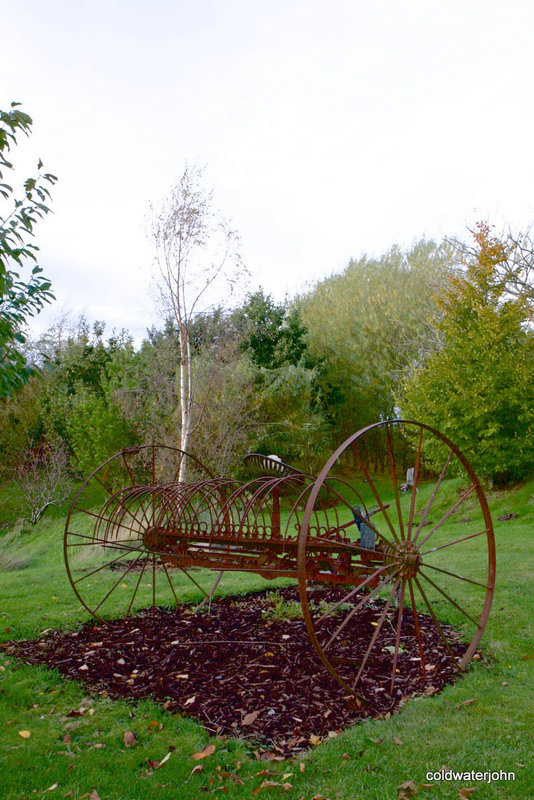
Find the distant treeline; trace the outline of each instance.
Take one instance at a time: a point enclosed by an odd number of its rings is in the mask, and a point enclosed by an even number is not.
[[[336,446],[358,428],[382,419],[400,417],[416,418],[439,427],[464,450],[478,471],[491,481],[510,482],[530,473],[534,467],[534,338],[532,328],[531,248],[528,237],[495,237],[487,225],[479,225],[468,244],[422,240],[406,252],[395,246],[381,257],[351,260],[343,272],[323,280],[307,293],[279,304],[259,288],[234,310],[215,309],[195,316],[188,329],[192,358],[193,414],[189,449],[217,473],[239,475],[244,455],[253,451],[276,455],[314,474]],[[138,349],[127,332],[106,337],[103,322],[91,326],[83,319],[74,325],[62,320],[27,351],[40,368],[15,394],[0,399],[0,461],[3,480],[18,479],[38,462],[43,470],[60,457],[72,474],[84,475],[123,447],[144,442],[179,443],[180,409],[178,378],[179,340],[171,319],[160,329],[152,328]],[[384,469],[387,454],[378,449],[366,455],[373,471]]]

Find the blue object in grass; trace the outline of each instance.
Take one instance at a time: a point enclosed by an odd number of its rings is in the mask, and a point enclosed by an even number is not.
[[[365,521],[368,518],[363,509],[359,505],[352,508],[354,519],[360,533],[360,543],[362,548],[369,550],[374,550],[376,543],[376,536],[375,531],[368,526]]]

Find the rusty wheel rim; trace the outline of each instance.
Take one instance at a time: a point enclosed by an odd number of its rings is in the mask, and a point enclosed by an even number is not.
[[[330,458],[316,480],[303,516],[298,549],[299,592],[307,630],[317,654],[329,672],[348,692],[365,695],[365,684],[374,660],[386,649],[391,656],[381,689],[392,695],[402,691],[402,661],[409,648],[412,660],[418,660],[421,676],[430,685],[436,658],[427,645],[420,624],[422,614],[428,616],[443,648],[459,669],[465,668],[477,649],[489,616],[495,582],[495,548],[491,517],[483,488],[463,454],[447,437],[425,424],[395,419],[366,427],[347,439]],[[319,494],[350,460],[366,487],[362,493],[375,513],[365,524],[380,546],[375,558],[361,548],[362,539],[356,519],[345,549],[351,564],[368,560],[363,567],[350,567],[360,575],[361,587],[347,585],[335,599],[317,604],[319,579],[330,579],[335,568],[325,562],[323,575],[314,565],[319,546],[312,522]],[[371,628],[364,644],[351,654],[346,647],[347,631],[368,629],[371,616]],[[402,492],[406,457],[413,468],[413,486]],[[369,453],[382,453],[384,472],[377,477]],[[346,517],[352,513],[347,502]]]
[[[64,556],[68,576],[75,594],[89,613],[98,620],[113,616],[127,616],[143,608],[155,611],[157,606],[178,604],[184,600],[198,602],[209,597],[220,581],[220,576],[208,571],[174,570],[166,560],[158,533],[165,519],[168,505],[167,493],[171,484],[175,493],[179,492],[178,474],[185,454],[177,448],[157,444],[127,448],[109,459],[92,472],[76,494],[67,516],[64,538]],[[211,473],[198,460],[188,455],[188,469],[197,478],[211,479]]]

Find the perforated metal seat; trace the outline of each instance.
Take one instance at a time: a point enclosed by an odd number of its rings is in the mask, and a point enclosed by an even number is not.
[[[254,472],[258,475],[272,477],[282,477],[290,475],[304,475],[301,471],[294,467],[283,462],[276,457],[254,453],[246,456],[244,459],[245,464]]]

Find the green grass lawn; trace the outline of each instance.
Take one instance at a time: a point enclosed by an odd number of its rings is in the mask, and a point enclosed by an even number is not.
[[[460,680],[437,695],[411,700],[391,718],[362,722],[290,761],[259,762],[250,743],[230,738],[211,738],[196,721],[164,712],[158,704],[147,701],[129,704],[89,694],[82,685],[65,680],[53,671],[21,664],[0,649],[0,798],[15,800],[37,797],[62,797],[122,800],[197,798],[224,793],[233,798],[327,798],[341,800],[394,800],[399,797],[458,798],[461,787],[477,789],[468,797],[534,800],[534,771],[531,759],[534,697],[534,647],[532,631],[534,487],[534,481],[508,492],[492,492],[489,498],[495,525],[497,552],[497,585],[491,616],[482,641],[483,661],[475,661]],[[50,516],[30,531],[5,533],[0,552],[12,558],[12,568],[0,572],[0,642],[35,637],[48,628],[74,629],[90,618],[74,596],[63,565],[63,519]],[[474,780],[427,781],[426,772],[435,772],[445,765],[455,771],[514,771],[516,781],[488,783]],[[236,573],[223,579],[220,590],[231,594],[262,586],[262,579]],[[464,574],[485,555],[481,536],[464,552],[460,571]],[[191,758],[210,743],[216,751],[200,761]],[[136,746],[125,747],[124,732],[136,733]],[[511,511],[519,518],[499,523],[496,518]],[[457,527],[466,536],[477,519]],[[455,613],[443,608],[455,623]],[[286,785],[266,786],[266,781]]]

